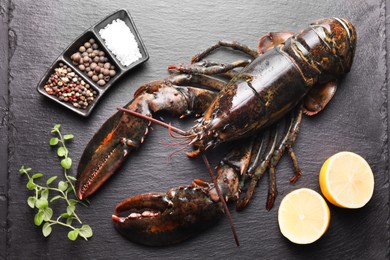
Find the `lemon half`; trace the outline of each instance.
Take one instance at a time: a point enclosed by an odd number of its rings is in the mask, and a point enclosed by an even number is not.
[[[321,191],[328,201],[337,206],[341,207],[354,209],[363,207],[372,198],[374,187],[374,177],[371,168],[364,158],[352,152],[339,152],[326,160],[321,169],[319,179]]]
[[[301,188],[291,192],[284,197],[279,208],[278,215],[279,228],[284,236],[291,241],[298,244],[307,244],[312,243],[319,239],[325,232],[329,226],[330,218],[330,214],[328,206],[323,197],[315,191],[307,188]]]

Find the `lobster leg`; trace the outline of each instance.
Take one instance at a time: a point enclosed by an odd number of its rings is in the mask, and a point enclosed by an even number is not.
[[[205,50],[193,56],[191,62],[192,64],[201,60],[215,50],[221,47],[228,47],[242,52],[254,58],[255,58],[262,54],[268,50],[281,43],[282,43],[294,34],[291,32],[271,32],[260,38],[258,47],[258,51],[252,49],[246,45],[235,41],[219,41]]]
[[[267,147],[264,156],[261,160],[260,164],[258,164],[254,171],[252,166],[248,168],[253,171],[249,186],[244,196],[240,198],[237,202],[237,210],[243,210],[247,205],[252,197],[258,182],[261,178],[267,169],[270,160],[275,149],[277,138],[277,126],[272,126],[269,134]],[[255,161],[259,161],[258,160],[262,154],[262,145],[260,144],[259,148],[253,151],[253,154],[255,154]]]
[[[136,90],[134,96],[135,98],[142,94],[146,92],[149,93],[153,93],[159,89],[161,85],[178,86],[196,84],[216,90],[220,91],[226,86],[226,82],[216,78],[205,75],[178,74],[173,74],[162,80],[155,80],[142,85]]]
[[[229,47],[235,50],[241,51],[242,52],[254,58],[258,57],[258,55],[257,51],[252,49],[246,45],[235,41],[229,42],[231,41],[218,41],[217,43],[211,46],[205,50],[193,56],[191,62],[192,63],[198,62],[215,50],[221,47]]]
[[[210,66],[188,65],[190,66],[180,65],[172,65],[168,67],[168,70],[172,72],[177,72],[189,74],[204,74],[209,75],[216,74],[225,73],[232,70],[233,69],[239,67],[244,67],[249,64],[252,60],[240,60],[227,64],[218,64],[214,63],[214,64]]]
[[[299,168],[297,160],[294,152],[292,147],[295,142],[298,133],[301,120],[302,116],[302,106],[297,107],[293,113],[292,119],[290,124],[286,133],[280,142],[277,148],[274,152],[269,166],[270,176],[269,188],[267,202],[267,209],[270,210],[273,206],[275,199],[277,195],[276,180],[276,167],[280,160],[285,150],[287,149],[292,160],[294,168],[294,177],[290,178],[290,182],[295,182],[301,175],[301,171]]]
[[[278,126],[274,126],[269,135],[268,138],[269,143],[266,151],[262,151],[262,146],[264,139],[263,134],[259,133],[254,140],[251,145],[253,145],[251,152],[250,158],[251,165],[247,168],[247,172],[241,177],[239,189],[241,190],[244,185],[246,176],[251,176],[251,180],[248,188],[245,194],[237,203],[237,210],[241,210],[246,207],[252,197],[258,182],[267,170],[269,168],[269,192],[266,209],[271,209],[277,194],[276,183],[276,167],[280,160],[285,150],[287,149],[293,161],[295,175],[289,180],[292,182],[296,181],[301,174],[295,154],[292,148],[292,146],[295,141],[297,135],[302,114],[301,105],[293,114],[284,134],[278,144],[276,146],[277,134],[277,130]],[[246,154],[242,153],[242,159],[246,158]]]
[[[204,60],[201,61],[196,63],[193,63],[192,66],[208,67],[213,66],[226,66],[226,65],[216,62],[212,62]],[[234,68],[230,70],[220,74],[224,76],[225,76],[231,80],[231,79],[239,74],[239,72],[235,71]],[[185,74],[183,75],[187,75],[189,74]],[[223,89],[218,89],[221,90]]]

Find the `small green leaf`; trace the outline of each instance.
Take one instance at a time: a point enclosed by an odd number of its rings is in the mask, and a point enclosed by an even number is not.
[[[35,198],[37,197],[32,196],[28,197],[28,198],[27,202],[30,207],[33,208],[35,207],[35,203],[37,199]]]
[[[70,180],[77,181],[77,179],[76,178],[72,176],[68,176],[68,177]]]
[[[59,131],[59,130],[61,126],[60,124],[55,124],[54,127],[53,127],[51,132]]]
[[[41,177],[44,175],[41,173],[37,173],[33,175],[32,174],[32,179],[36,179]]]
[[[67,134],[65,135],[64,136],[64,140],[69,140],[74,138],[74,135],[72,134]]]
[[[36,226],[40,226],[42,224],[44,216],[44,214],[42,210],[38,210],[40,211],[34,216],[34,222]]]
[[[69,232],[68,234],[68,238],[73,241],[75,241],[77,238],[79,233],[79,229],[75,228],[77,229],[73,229],[75,230]]]
[[[48,221],[52,218],[53,214],[53,210],[50,208],[48,207],[44,209],[43,212],[44,212],[43,219],[46,221]]]
[[[56,137],[52,137],[49,142],[50,145],[53,146],[57,145],[59,141],[60,140]]]
[[[60,146],[57,150],[57,154],[60,158],[61,157],[65,156],[67,151],[66,148],[65,148],[61,146],[61,148]]]
[[[49,195],[49,190],[47,189],[43,189],[41,193],[41,198],[43,198],[47,200]]]
[[[71,225],[72,225],[73,220],[74,218],[73,217],[69,217],[68,219],[67,217],[66,224]]]
[[[47,222],[43,225],[42,230],[42,232],[45,237],[49,236],[51,234],[52,230],[52,229],[51,225]]]
[[[62,196],[58,195],[56,196],[52,198],[51,198],[50,202],[52,202],[58,199],[62,198]]]
[[[69,216],[67,213],[63,213],[62,212],[61,217],[66,219],[70,217]]]
[[[20,170],[18,171],[22,174],[24,174],[32,170],[30,169],[32,168],[24,168],[24,166],[21,166]]]
[[[68,183],[63,181],[60,181],[58,184],[58,189],[62,190],[60,191],[65,191],[68,187]]]
[[[93,236],[93,232],[90,226],[88,225],[82,225],[82,226],[79,231],[79,235],[85,238],[89,238]]]
[[[57,177],[58,176],[54,176],[50,178],[47,180],[47,185],[51,184]]]
[[[26,187],[30,190],[34,190],[37,186],[33,181],[33,179],[29,179],[28,184],[27,182]]]
[[[70,216],[72,216],[74,212],[75,208],[75,206],[73,205],[69,205],[67,208],[67,214]]]
[[[40,199],[36,200],[35,206],[39,209],[41,210],[42,208],[42,210],[48,207],[48,200],[44,198],[41,197]]]
[[[69,199],[70,206],[71,205],[76,205],[79,201],[75,199]]]
[[[62,160],[61,161],[61,166],[65,169],[70,169],[72,165],[72,161],[71,158],[67,157],[69,158],[66,158]]]

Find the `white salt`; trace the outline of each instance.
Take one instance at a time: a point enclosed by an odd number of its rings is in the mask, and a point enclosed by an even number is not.
[[[99,31],[100,36],[102,37],[105,43],[109,50],[113,53],[123,66],[127,66],[136,61],[142,57],[136,40],[134,36],[131,32],[129,27],[125,23],[122,19],[116,19],[110,24],[109,24],[104,28]]]

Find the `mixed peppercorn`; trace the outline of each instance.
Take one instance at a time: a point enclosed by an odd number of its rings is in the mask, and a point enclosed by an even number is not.
[[[71,103],[74,107],[79,108],[86,109],[91,102],[93,102],[97,95],[97,91],[95,90],[78,75],[70,68],[62,63],[59,63],[59,65],[50,76],[44,87],[44,89],[48,94],[57,96],[60,101],[67,102]]]

